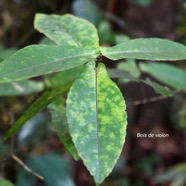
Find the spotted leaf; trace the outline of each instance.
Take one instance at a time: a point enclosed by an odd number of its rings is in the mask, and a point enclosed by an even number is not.
[[[98,36],[97,31],[93,24],[83,19],[76,17],[72,15],[68,14],[62,16],[58,15],[48,15],[39,13],[38,15],[37,13],[34,22],[34,27],[39,31],[44,34],[52,40],[56,42],[56,43],[60,45],[77,46],[82,46],[88,48],[93,48],[95,49],[99,47],[99,40]]]
[[[31,77],[39,76],[45,74],[49,74],[55,72],[68,70],[75,67],[80,66],[89,61],[96,58],[100,54],[98,54],[93,50],[81,47],[65,46],[67,47],[55,45],[31,45],[20,50],[2,62],[0,64],[0,83],[4,83],[13,81],[17,81],[30,78]]]
[[[153,38],[149,38],[151,39],[138,39],[128,40],[123,43],[117,45],[113,47],[107,48],[109,47],[102,47],[101,50],[102,54],[106,57],[113,60],[117,60],[125,58],[139,59],[150,60],[181,60],[186,59],[186,47],[183,45],[169,40],[163,39]]]
[[[67,104],[67,117],[69,125],[70,132],[74,143],[81,158],[88,169],[93,176],[96,183],[102,183],[112,170],[121,152],[123,146],[126,133],[126,126],[127,122],[126,120],[125,103],[122,95],[115,83],[111,80],[107,74],[105,67],[102,63],[99,63],[97,69],[95,66],[95,62],[89,62],[86,66],[82,74],[73,84],[68,95]]]

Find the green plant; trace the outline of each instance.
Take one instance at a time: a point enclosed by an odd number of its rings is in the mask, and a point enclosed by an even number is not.
[[[157,183],[161,183],[170,182],[170,185],[173,186],[181,186],[186,184],[186,180],[185,176],[186,172],[186,163],[181,163],[183,164],[179,164],[172,167],[167,171],[163,173],[162,174],[155,177],[154,181]]]
[[[2,62],[0,64],[0,80],[1,86],[9,85],[13,83],[15,89],[22,93],[20,87],[27,90],[26,84],[20,82],[31,81],[26,79],[38,76],[45,75],[45,81],[41,82],[43,85],[40,91],[43,90],[41,95],[23,114],[14,124],[5,136],[5,140],[16,134],[23,125],[32,117],[49,105],[58,135],[66,148],[76,160],[80,156],[93,177],[97,185],[102,183],[112,170],[121,152],[124,142],[126,133],[127,119],[126,107],[124,99],[117,85],[110,79],[105,66],[100,60],[103,56],[112,60],[128,59],[151,60],[181,60],[186,59],[186,47],[176,42],[156,38],[146,39],[138,39],[128,40],[113,47],[100,47],[96,28],[86,20],[78,18],[68,14],[63,16],[53,15],[37,14],[34,23],[35,28],[57,44],[40,45],[31,45],[20,50]],[[161,82],[177,90],[186,90],[186,75],[185,71],[168,64],[150,63],[140,63],[139,68],[134,61],[130,61],[120,69],[107,69],[111,77],[122,78],[137,81],[141,81],[153,87],[155,91],[166,96],[170,96],[173,94],[171,89],[163,86],[149,79],[140,79],[140,75],[141,71],[151,74]],[[66,110],[64,106],[64,100],[59,97],[68,91],[67,105]],[[65,130],[60,130],[60,117],[65,117],[67,114],[67,122],[63,122],[63,126]],[[53,76],[46,76],[53,73]],[[136,71],[138,75],[134,75]]]

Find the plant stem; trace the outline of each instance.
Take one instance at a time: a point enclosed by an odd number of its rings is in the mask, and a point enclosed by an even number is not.
[[[37,173],[31,169],[19,158],[14,154],[11,154],[11,157],[22,166],[25,170],[38,178],[42,180],[44,180],[44,177]]]

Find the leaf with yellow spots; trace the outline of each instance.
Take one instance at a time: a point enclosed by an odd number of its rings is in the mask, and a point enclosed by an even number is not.
[[[95,62],[91,61],[86,65],[84,70],[79,78],[75,80],[72,86],[68,95],[67,104],[67,117],[69,125],[70,132],[74,143],[77,150],[84,163],[90,172],[93,176],[96,183],[102,183],[112,170],[120,154],[125,140],[127,120],[126,119],[126,110],[125,102],[121,93],[119,89],[113,81],[108,77],[105,67],[102,63],[99,63],[97,69],[95,66]]]
[[[49,38],[55,42],[60,45],[75,46],[81,46],[87,48],[97,49],[99,46],[99,40],[97,32],[95,26],[86,20],[81,18],[79,18],[69,14],[66,14],[62,16],[58,15],[48,15],[39,13],[35,15],[34,25],[35,29],[44,34]]]
[[[8,58],[0,63],[0,83],[6,83],[14,81],[18,81],[46,74],[50,74],[55,72],[64,71],[80,66],[91,60],[95,59],[99,55],[99,51],[96,51],[91,49],[80,47],[67,46],[55,45],[31,45],[20,50],[13,55]]]

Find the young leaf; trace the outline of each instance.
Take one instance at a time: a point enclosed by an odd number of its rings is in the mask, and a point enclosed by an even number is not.
[[[87,48],[97,49],[99,46],[99,41],[96,28],[89,22],[83,19],[75,17],[75,16],[67,14],[62,16],[56,15],[49,15],[38,13],[40,14],[36,14],[34,22],[34,27],[39,31],[44,34],[52,40],[56,42],[56,43],[60,45],[73,46],[79,46]]]
[[[9,138],[18,132],[19,130],[26,122],[27,121],[34,116],[39,112],[41,111],[48,105],[52,102],[63,93],[67,91],[70,87],[71,84],[68,84],[65,86],[55,88],[52,90],[46,90],[42,95],[42,96],[37,99],[24,113],[14,124],[9,130],[6,134],[5,136],[5,140]]]
[[[88,169],[93,176],[96,183],[102,183],[104,180],[112,170],[121,152],[125,138],[127,121],[126,120],[125,103],[122,95],[120,91],[116,85],[108,76],[104,65],[101,62],[96,69],[94,62],[89,62],[86,66],[84,71],[79,78],[75,80],[72,86],[68,95],[67,104],[67,117],[69,125],[70,132],[74,143],[76,147],[81,158]]]
[[[95,58],[99,55],[95,51],[84,48],[78,47],[66,46],[66,47],[54,45],[32,45],[27,47],[26,47],[17,52],[13,55],[0,63],[0,83],[4,83],[13,81],[17,81],[45,74],[49,74],[54,72],[63,71],[82,65],[87,62]]]
[[[44,86],[45,85],[41,82],[38,82],[30,80],[22,80],[24,81],[16,82],[6,83],[2,83],[0,86],[0,96],[14,96],[25,95],[30,94],[34,92],[39,92],[43,90]]]
[[[49,109],[51,110],[52,118],[52,125],[58,136],[60,140],[68,152],[72,155],[75,160],[78,160],[79,158],[76,148],[75,148],[70,135],[69,130],[69,129],[66,116],[66,110],[64,104],[64,103],[61,99],[57,99],[56,101],[49,105]]]
[[[178,90],[186,90],[186,71],[185,71],[181,69],[168,64],[152,63],[140,63],[140,69],[144,72],[148,73],[154,77],[158,80]]]
[[[183,45],[169,40],[163,39],[153,38],[149,38],[151,39],[137,39],[129,40],[123,43],[122,43],[110,48],[105,47],[101,47],[101,53],[106,57],[113,60],[117,60],[125,58],[137,59],[150,60],[181,60],[186,59],[186,47]]]

